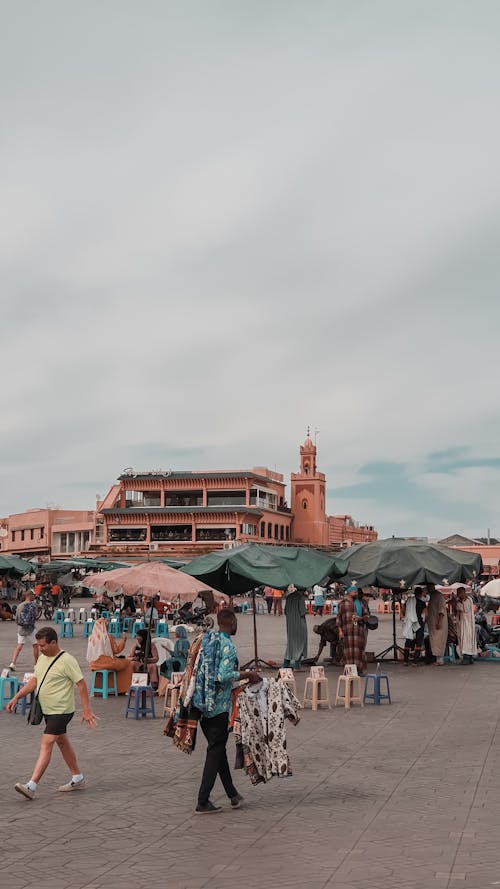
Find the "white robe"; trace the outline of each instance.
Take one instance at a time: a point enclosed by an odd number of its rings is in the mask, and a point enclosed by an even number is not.
[[[458,622],[458,648],[461,656],[477,656],[477,641],[474,614],[474,609],[473,600],[467,596],[463,602],[457,602]]]

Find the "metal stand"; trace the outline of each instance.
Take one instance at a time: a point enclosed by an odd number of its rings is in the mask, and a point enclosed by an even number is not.
[[[257,671],[266,667],[270,668],[274,668],[274,665],[262,659],[258,656],[257,639],[256,612],[256,601],[255,588],[251,593],[252,597],[253,611],[253,626],[254,648],[254,657],[248,662],[241,666],[241,670],[255,670]]]
[[[375,655],[377,661],[385,660],[387,658],[392,658],[396,663],[399,659],[398,654],[404,655],[404,649],[396,643],[396,615],[395,606],[396,600],[394,591],[391,591],[392,595],[393,623],[393,643],[381,652]]]

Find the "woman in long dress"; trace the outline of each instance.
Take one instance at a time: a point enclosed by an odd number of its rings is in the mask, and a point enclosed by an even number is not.
[[[357,586],[353,584],[348,588],[346,596],[340,601],[337,621],[343,642],[344,658],[344,664],[356,664],[359,675],[363,675],[366,670],[367,664],[365,651],[368,631],[366,621],[370,610],[361,596],[360,598]]]
[[[103,669],[116,671],[118,693],[123,694],[128,692],[131,684],[133,668],[130,660],[124,657],[118,657],[125,647],[126,639],[118,640],[109,636],[107,629],[107,619],[99,618],[95,622],[92,634],[89,638],[87,650],[87,659],[91,671]]]
[[[307,633],[305,593],[296,589],[292,584],[288,588],[285,600],[286,634],[287,632],[287,645],[284,657],[283,666],[287,667],[300,668],[302,660],[307,657]]]

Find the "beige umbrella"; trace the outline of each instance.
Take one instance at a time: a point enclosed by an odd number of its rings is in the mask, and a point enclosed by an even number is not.
[[[161,562],[147,562],[135,565],[129,568],[121,568],[87,576],[84,582],[89,588],[106,592],[110,595],[134,595],[138,594],[148,598],[158,595],[161,601],[172,603],[183,603],[195,601],[200,592],[212,592],[217,604],[229,604],[229,597],[217,591],[191,576],[182,573]]]

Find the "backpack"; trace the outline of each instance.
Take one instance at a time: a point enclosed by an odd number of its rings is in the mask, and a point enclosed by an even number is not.
[[[32,603],[25,602],[22,607],[17,609],[16,616],[16,621],[19,627],[24,628],[33,627],[34,623],[34,618],[33,611],[32,607],[25,608],[30,605],[31,607]]]

